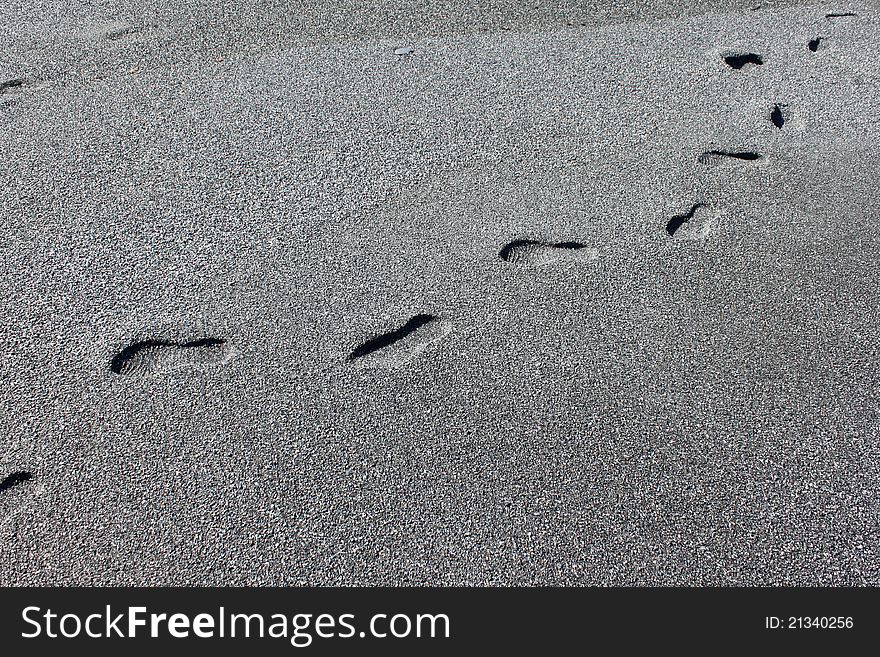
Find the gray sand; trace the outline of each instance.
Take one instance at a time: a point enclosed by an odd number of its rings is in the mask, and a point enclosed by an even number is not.
[[[880,6],[872,3],[666,2],[628,9],[605,3],[389,3],[374,11],[309,2],[292,12],[284,2],[221,2],[109,3],[101,13],[82,3],[4,2],[0,82],[22,80],[0,92],[0,259],[4,292],[0,299],[0,480],[20,472],[0,493],[0,584],[880,584],[880,188]],[[515,240],[582,245],[583,256],[504,261],[499,252]],[[438,317],[386,346],[379,342],[422,314]],[[730,67],[724,56],[758,53],[764,63]],[[121,375],[111,365],[127,347],[137,360]]]

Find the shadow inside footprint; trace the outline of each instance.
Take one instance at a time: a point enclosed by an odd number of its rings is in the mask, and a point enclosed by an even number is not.
[[[595,259],[597,254],[594,249],[586,249],[586,245],[574,241],[551,243],[534,240],[515,240],[504,246],[499,253],[499,257],[506,262],[514,264],[545,264],[576,253],[587,259]]]
[[[27,81],[23,79],[13,79],[0,82],[0,94],[5,94],[9,93],[20,92],[22,88]]]
[[[724,61],[729,67],[738,70],[743,69],[745,66],[750,65],[759,66],[764,64],[763,56],[755,53],[735,53],[722,56]]]
[[[693,218],[698,209],[705,207],[705,203],[700,202],[693,205],[690,210],[686,213],[672,217],[667,224],[666,231],[670,237],[673,237],[678,230],[686,223]]]
[[[113,373],[123,375],[147,374],[167,369],[195,365],[203,365],[222,362],[230,353],[226,340],[215,338],[203,338],[194,341],[180,342],[148,340],[135,343],[125,348],[111,359],[110,369]]]
[[[347,358],[347,362],[356,362],[361,365],[370,367],[397,368],[405,365],[430,347],[450,334],[453,327],[450,320],[428,314],[420,314],[411,318],[401,327],[374,337],[359,345]]]
[[[761,159],[763,155],[759,153],[748,151],[732,151],[712,150],[705,152],[698,156],[698,161],[702,164],[714,164],[726,158],[745,161],[753,161]]]
[[[720,216],[719,211],[703,202],[697,202],[687,212],[673,217],[667,222],[666,231],[670,239],[679,242],[704,242],[716,229],[716,224]]]
[[[811,39],[808,43],[808,49],[812,52],[817,52],[820,47],[824,37],[818,37]]]
[[[374,337],[361,344],[349,355],[348,360],[350,361],[358,359],[397,343],[424,326],[436,320],[435,316],[428,314],[418,314],[410,319],[402,326],[389,332]]]
[[[19,471],[20,472],[15,472],[6,477],[0,484],[0,494],[12,488],[30,480],[33,479],[32,473]]]
[[[788,111],[788,106],[784,104],[775,104],[770,114],[770,119],[774,126],[779,129],[782,129],[787,119]]]

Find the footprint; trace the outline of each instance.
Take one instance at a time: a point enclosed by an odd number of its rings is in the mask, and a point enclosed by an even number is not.
[[[10,474],[0,481],[0,529],[5,530],[6,523],[29,507],[45,491],[42,482],[33,481],[35,476],[30,472],[24,471],[17,471]]]
[[[45,88],[50,81],[48,78],[14,78],[0,81],[0,106],[6,108],[15,106],[19,99],[35,91]]]
[[[813,52],[817,52],[822,47],[822,42],[827,39],[824,37],[816,37],[810,40],[807,45],[809,50]]]
[[[13,488],[33,479],[33,475],[28,472],[18,471],[20,472],[15,472],[7,476],[0,484],[0,495]]]
[[[358,346],[347,358],[348,362],[358,361],[363,364],[384,367],[398,367],[418,356],[432,345],[438,342],[451,333],[453,324],[449,321],[430,314],[418,314],[406,322],[403,326],[372,338]]]
[[[0,94],[9,94],[21,92],[23,87],[27,81],[24,79],[12,79],[0,82]]]
[[[598,251],[594,249],[588,249],[583,244],[576,242],[568,242],[550,243],[531,240],[516,240],[503,247],[499,253],[500,259],[513,264],[539,266],[562,260],[594,261],[598,259]]]
[[[711,231],[718,214],[701,201],[692,206],[688,212],[672,217],[667,224],[666,231],[670,238],[681,240],[699,241],[705,239]]]
[[[770,114],[770,119],[774,126],[779,129],[782,129],[788,119],[790,114],[789,107],[787,104],[775,104]]]
[[[749,151],[732,151],[713,150],[705,152],[698,156],[698,162],[702,164],[716,164],[729,159],[745,161],[755,161],[763,158],[763,154]]]
[[[106,38],[115,41],[127,36],[139,33],[143,31],[143,27],[133,26],[126,26],[111,30],[106,33]]]
[[[730,67],[736,70],[740,70],[747,66],[760,66],[764,64],[764,60],[761,55],[754,53],[730,53],[732,54],[722,55],[724,62]]]
[[[205,338],[187,342],[179,342],[148,340],[135,343],[125,348],[112,359],[110,367],[113,373],[123,375],[145,376],[173,369],[211,365],[225,363],[235,352],[224,339]]]

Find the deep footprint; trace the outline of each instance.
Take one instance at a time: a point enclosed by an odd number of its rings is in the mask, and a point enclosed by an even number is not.
[[[789,115],[788,105],[784,104],[775,104],[770,114],[770,119],[774,126],[779,129],[782,129]]]
[[[587,249],[583,244],[576,242],[566,242],[550,243],[531,240],[516,240],[503,247],[499,253],[501,259],[512,264],[527,265],[543,265],[563,259],[571,259],[592,261],[596,259],[598,255],[595,249]]]
[[[232,348],[224,339],[204,338],[187,342],[178,342],[149,340],[135,343],[125,348],[112,359],[110,368],[116,374],[142,376],[178,368],[218,364],[226,361],[232,354]]]
[[[698,158],[698,162],[702,164],[715,164],[725,159],[732,159],[744,161],[755,161],[760,159],[764,156],[759,153],[748,151],[737,151],[733,152],[729,151],[713,150],[702,153]]]
[[[358,361],[368,364],[392,367],[402,365],[420,354],[433,344],[447,336],[452,330],[451,322],[429,314],[418,314],[410,319],[402,326],[386,333],[375,336],[358,346],[347,358],[349,362]]]
[[[667,224],[666,231],[669,237],[678,240],[701,240],[707,237],[712,227],[713,222],[716,217],[715,213],[711,212],[706,203],[698,202],[693,205],[688,212],[672,217]]]
[[[15,472],[6,477],[0,484],[0,493],[4,493],[4,492],[33,479],[32,473],[19,471],[20,472]]]
[[[741,54],[732,54],[724,55],[723,58],[724,62],[733,69],[738,70],[743,69],[745,66],[750,65],[759,66],[764,64],[763,56],[755,53],[743,53]]]

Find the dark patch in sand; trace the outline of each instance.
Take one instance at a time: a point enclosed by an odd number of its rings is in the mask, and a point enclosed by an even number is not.
[[[763,65],[764,61],[761,55],[754,53],[744,53],[740,54],[730,54],[723,56],[724,62],[733,69],[739,70],[750,64],[757,66]]]
[[[702,164],[712,164],[720,161],[725,158],[746,161],[753,161],[761,159],[763,155],[759,153],[748,151],[730,151],[713,150],[702,153],[697,160]]]
[[[0,484],[0,494],[12,488],[30,480],[33,479],[33,475],[28,472],[19,471],[11,474],[4,479]]]
[[[770,119],[774,126],[779,129],[782,129],[788,116],[788,106],[784,104],[775,104],[770,114]]]
[[[857,15],[852,12],[845,12],[841,13],[826,13],[826,19],[831,19],[847,17],[854,17]]]
[[[808,49],[813,52],[817,52],[821,45],[821,43],[824,39],[824,37],[816,37],[808,42]]]

